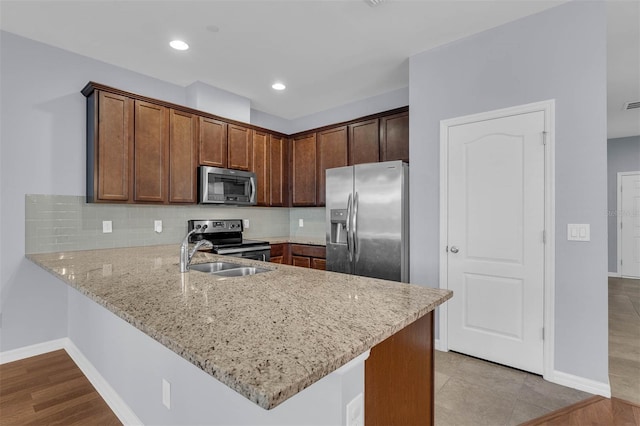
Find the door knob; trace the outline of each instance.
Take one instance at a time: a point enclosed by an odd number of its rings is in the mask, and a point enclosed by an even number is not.
[[[450,249],[451,252],[455,254],[459,252],[459,250],[456,246],[452,246]]]

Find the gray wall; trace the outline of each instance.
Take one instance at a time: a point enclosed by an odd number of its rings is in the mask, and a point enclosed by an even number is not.
[[[411,282],[428,282],[437,288],[439,279],[439,120],[550,99],[556,99],[556,218],[555,370],[608,384],[607,276],[606,179],[606,25],[604,4],[599,2],[571,2],[563,5],[414,56],[410,60],[410,153],[412,164],[410,169],[411,189]],[[574,243],[565,241],[567,223],[591,223],[591,243]]]
[[[0,309],[2,317],[0,352],[65,336],[67,332],[67,304],[65,285],[44,272],[25,259],[25,194],[33,193],[71,195],[83,195],[85,191],[85,139],[86,113],[85,98],[79,91],[90,80],[182,104],[186,101],[183,88],[32,41],[6,32],[0,32],[0,79],[2,116],[0,137],[2,146],[1,167],[2,202],[0,278]]]
[[[80,91],[88,81],[94,81],[135,93],[184,105],[199,98],[211,103],[210,93],[200,84],[185,88],[34,41],[0,30],[0,87],[2,94],[0,104],[0,237],[0,352],[67,336],[67,298],[64,285],[25,259],[25,194],[80,196],[85,195],[85,163],[86,101]],[[332,123],[326,120],[343,121],[366,114],[378,112],[407,104],[406,89],[392,92],[308,117],[305,122],[312,127]],[[217,96],[218,102],[227,104],[228,110],[251,115],[252,123],[285,132],[293,132],[292,128],[305,130],[304,125],[250,109],[248,105],[227,92],[228,96]],[[310,236],[322,229],[317,223],[315,210],[291,209],[296,224],[299,217],[306,218],[305,228],[295,229],[294,236]],[[256,237],[269,236],[291,229],[279,220],[290,213],[287,209],[275,209],[269,217],[278,217],[277,230],[253,227],[247,235]],[[134,208],[137,222],[131,224],[133,231],[141,230],[138,222],[157,209],[150,207],[141,209]],[[172,221],[179,215],[188,215],[189,207],[163,210]],[[65,241],[51,229],[44,230],[48,241]],[[119,236],[98,234],[97,238],[106,239],[95,246],[112,244],[107,239],[117,240]],[[49,251],[56,249],[34,243],[35,250]],[[217,113],[224,116],[225,106],[215,105]],[[258,211],[242,215],[260,221],[265,218],[253,218]],[[98,207],[100,218],[109,213]],[[115,226],[122,216],[113,220]],[[123,245],[114,240],[113,246]],[[32,237],[34,230],[30,229],[28,235]],[[166,233],[161,239],[170,237]]]
[[[617,256],[617,194],[617,173],[621,172],[640,171],[640,136],[635,136],[631,137],[609,139],[607,142],[607,166],[608,222],[608,272],[613,273],[618,273]]]

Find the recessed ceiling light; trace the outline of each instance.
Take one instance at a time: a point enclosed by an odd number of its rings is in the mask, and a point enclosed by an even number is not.
[[[286,87],[283,83],[277,82],[272,85],[272,88],[275,90],[281,91],[285,89]]]
[[[171,47],[177,50],[185,50],[189,49],[189,45],[185,42],[181,40],[174,40],[169,43]]]

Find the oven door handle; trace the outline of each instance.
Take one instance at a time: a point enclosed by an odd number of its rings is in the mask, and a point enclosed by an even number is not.
[[[215,250],[215,253],[220,255],[238,253],[242,253],[246,252],[266,250],[270,250],[270,245],[266,245],[262,246],[258,246],[244,247],[237,248],[239,247],[229,248],[219,248]]]

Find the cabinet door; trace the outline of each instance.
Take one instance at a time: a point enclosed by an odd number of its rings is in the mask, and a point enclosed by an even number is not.
[[[269,145],[270,151],[270,166],[269,170],[270,180],[270,205],[281,207],[288,205],[288,141],[286,138],[270,135],[270,141]]]
[[[141,101],[135,101],[135,127],[134,150],[134,201],[153,202],[165,202],[167,198],[168,140],[168,111],[165,107]]]
[[[235,125],[228,125],[228,168],[249,171],[250,169],[251,130],[247,128]]]
[[[373,119],[349,125],[349,165],[376,162],[380,162],[379,147],[379,119]]]
[[[256,174],[257,184],[257,205],[268,206],[270,199],[270,181],[269,166],[270,160],[269,135],[261,131],[253,130],[252,135],[251,162],[250,169]]]
[[[345,166],[348,166],[347,129],[346,125],[340,127],[320,132],[317,135],[317,150],[318,174],[317,181],[318,185],[317,198],[317,206],[325,206],[325,184],[326,178],[325,173],[326,169]]]
[[[197,119],[195,115],[178,111],[171,109],[170,114],[169,162],[169,202],[174,203],[196,203],[197,199],[196,190],[197,169],[196,158],[196,141]]]
[[[272,244],[271,246],[270,261],[274,263],[287,264],[291,264],[289,259],[290,255],[289,244],[285,243],[281,243],[279,244]]]
[[[134,118],[133,100],[123,96],[102,92],[98,92],[98,101],[97,116],[91,124],[94,133],[97,127],[97,141],[89,141],[96,146],[94,151],[97,155],[95,159],[87,159],[98,162],[93,169],[93,177],[86,176],[94,181],[91,183],[88,179],[87,185],[93,185],[98,200],[111,201],[129,201],[132,192],[133,172],[133,150]]]
[[[202,165],[216,167],[227,167],[227,123],[220,121],[204,117],[199,117],[199,164]]]
[[[316,135],[315,133],[304,136],[301,136],[292,140],[292,204],[295,206],[314,206],[316,203]]]
[[[405,112],[381,118],[381,124],[380,137],[381,161],[403,160],[408,163],[409,159],[409,112]]]

